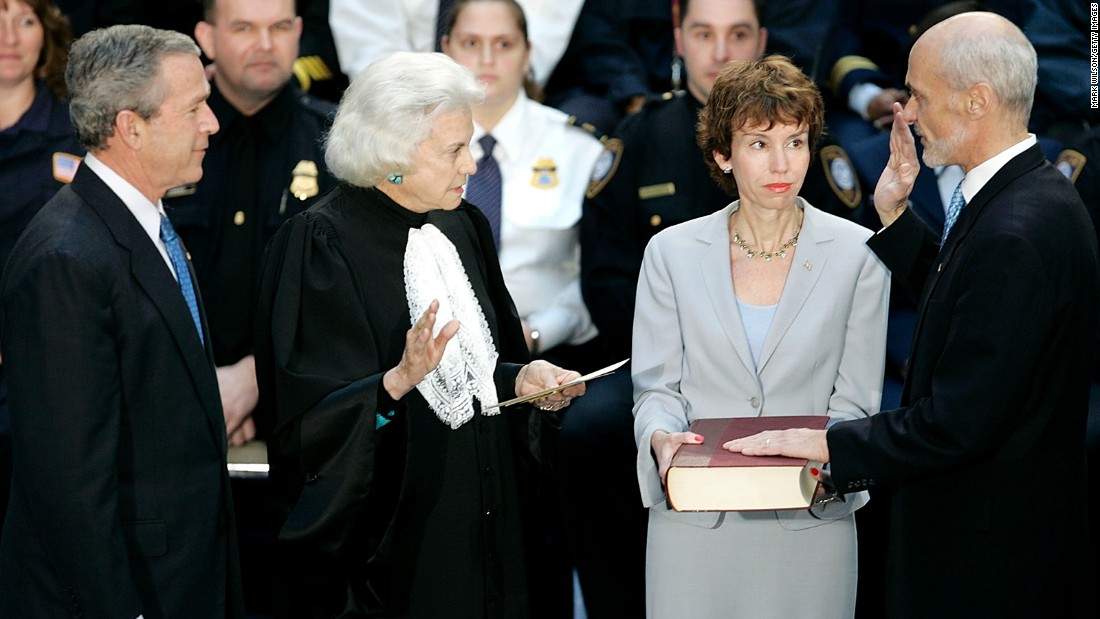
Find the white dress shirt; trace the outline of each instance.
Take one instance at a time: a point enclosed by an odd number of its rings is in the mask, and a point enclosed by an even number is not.
[[[436,27],[439,0],[331,0],[329,15],[330,26],[341,67],[345,74],[352,79],[373,62],[395,51],[434,51]],[[564,53],[584,0],[518,0],[527,18],[529,39],[532,45],[531,62],[537,84],[543,86]]]
[[[581,344],[598,333],[582,300],[579,278],[580,269],[579,225],[584,197],[596,160],[604,150],[599,141],[588,132],[570,125],[565,113],[532,101],[521,92],[516,101],[491,132],[497,142],[492,152],[501,170],[502,186],[501,207],[502,211],[500,261],[506,284],[523,319],[540,333],[540,348],[545,351],[561,343]],[[475,122],[471,153],[477,161],[483,154],[478,141],[487,132]]]
[[[968,204],[973,198],[998,171],[1013,158],[1037,143],[1036,135],[1029,133],[1025,139],[1009,147],[980,164],[967,173],[962,182],[962,193],[965,200]]]
[[[83,162],[107,185],[110,190],[118,196],[130,211],[158,250],[172,274],[178,281],[178,277],[168,255],[166,247],[160,236],[161,215],[165,215],[163,204],[160,200],[156,205],[149,201],[140,191],[104,163],[98,160],[92,153],[88,153]]]

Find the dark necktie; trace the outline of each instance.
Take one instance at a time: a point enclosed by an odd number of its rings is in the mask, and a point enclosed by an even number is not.
[[[480,208],[489,220],[492,229],[494,241],[499,249],[500,245],[501,215],[501,197],[502,181],[499,167],[492,153],[496,141],[491,135],[487,134],[478,141],[485,153],[477,162],[478,170],[468,181],[466,192],[466,200]]]
[[[961,189],[962,180],[960,181],[953,194],[947,210],[943,233],[941,240],[941,247],[945,242],[951,229],[956,222],[959,215],[962,209],[965,205],[965,201]]]
[[[261,211],[257,206],[257,189],[263,181],[260,160],[262,149],[270,144],[262,140],[263,133],[258,118],[242,118],[233,127],[227,127],[222,142],[230,154],[225,177],[227,181],[224,193],[216,198],[211,197],[219,211],[221,235],[217,239],[212,266],[207,279],[200,282],[206,304],[206,316],[212,336],[211,343],[216,365],[233,363],[251,352],[254,305],[257,288],[257,263]],[[269,182],[280,182],[273,179],[265,179]]]
[[[436,21],[436,34],[433,46],[434,50],[438,52],[441,51],[441,39],[445,32],[446,21],[456,0],[440,0]]]
[[[200,342],[203,342],[203,334],[197,299],[188,264],[178,235],[167,217],[161,214],[160,231],[160,236],[165,244],[169,258],[177,275],[178,283],[195,325]]]

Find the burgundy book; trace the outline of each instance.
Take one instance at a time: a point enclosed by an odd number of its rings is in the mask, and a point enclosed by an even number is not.
[[[676,511],[732,511],[804,509],[810,506],[818,483],[809,470],[822,465],[801,459],[778,456],[747,456],[724,449],[722,445],[728,441],[765,431],[795,428],[824,429],[828,416],[767,416],[700,419],[692,421],[689,430],[705,437],[703,444],[682,444],[673,458],[666,480],[669,503]]]

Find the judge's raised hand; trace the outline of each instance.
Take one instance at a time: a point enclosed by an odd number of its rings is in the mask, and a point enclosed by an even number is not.
[[[777,431],[766,431],[750,436],[726,442],[722,445],[727,450],[751,456],[760,456],[777,455],[810,460],[823,463],[829,462],[829,453],[825,430],[799,428]]]
[[[522,367],[515,381],[515,392],[517,396],[525,396],[556,387],[574,380],[581,376],[578,372],[564,369],[544,360],[535,360]],[[533,405],[542,410],[549,411],[556,411],[568,406],[573,398],[584,394],[586,389],[583,383],[552,394],[534,401]]]
[[[651,448],[657,463],[662,484],[666,481],[667,473],[674,455],[682,444],[702,444],[704,436],[689,431],[679,432],[669,432],[662,430],[656,430],[651,437]]]
[[[874,205],[883,225],[888,226],[900,216],[906,207],[919,169],[913,134],[903,115],[901,103],[893,103],[893,122],[889,139],[890,156],[877,184],[874,195]]]
[[[388,393],[397,401],[418,385],[427,374],[438,366],[448,342],[457,332],[460,326],[459,320],[452,320],[445,324],[436,336],[432,335],[439,307],[439,300],[433,300],[429,307],[415,324],[407,331],[405,348],[400,361],[396,367],[386,372],[383,378],[383,384]]]

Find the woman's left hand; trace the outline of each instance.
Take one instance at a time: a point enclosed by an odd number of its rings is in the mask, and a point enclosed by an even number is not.
[[[580,374],[575,371],[566,370],[544,360],[535,360],[524,366],[520,371],[516,379],[515,392],[517,396],[525,396],[558,386],[579,378]],[[568,406],[572,399],[585,393],[585,384],[579,384],[532,402],[539,409],[549,411],[556,411]]]

